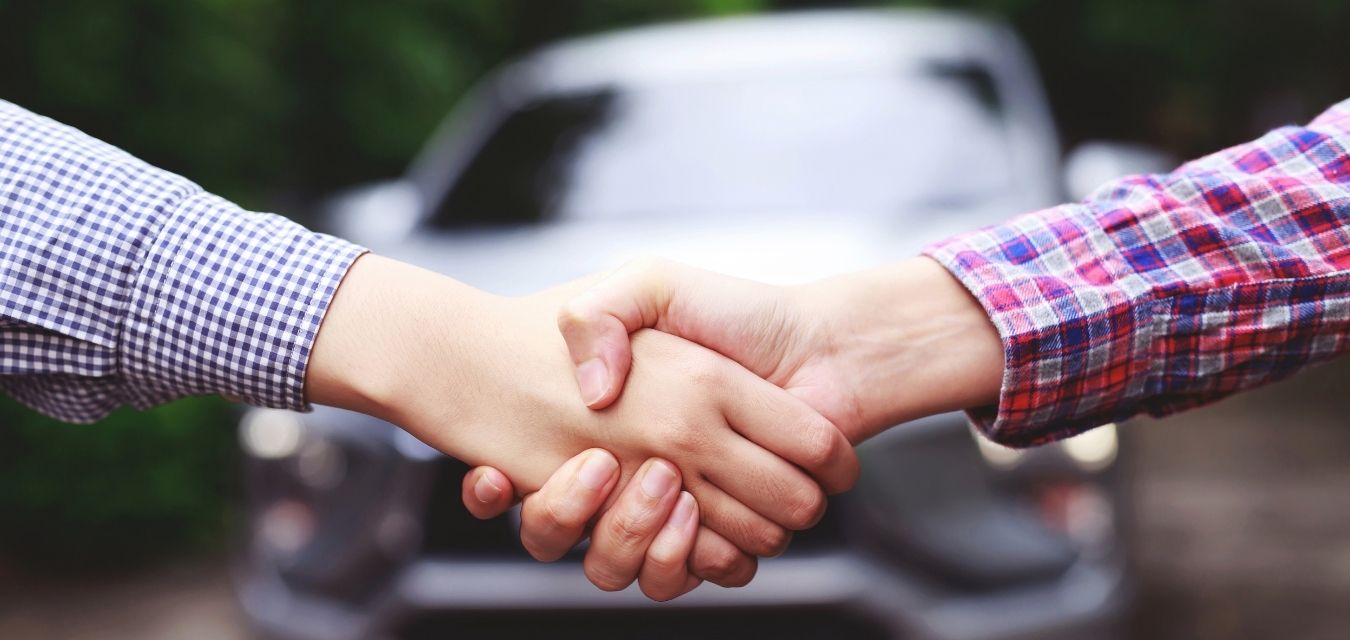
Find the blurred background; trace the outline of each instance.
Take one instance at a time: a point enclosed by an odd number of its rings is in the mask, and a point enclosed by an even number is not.
[[[818,8],[924,6],[959,10],[1009,25],[1023,40],[1041,78],[1063,153],[1089,140],[1129,141],[1184,159],[1252,138],[1274,126],[1307,120],[1350,93],[1349,4],[1336,0],[1171,2],[1163,0],[975,0],[940,2],[835,3],[757,0],[356,1],[200,0],[51,2],[0,0],[0,97],[82,129],[253,209],[278,211],[320,226],[317,202],[343,188],[399,176],[464,93],[500,64],[561,39],[674,20]],[[94,426],[63,426],[0,399],[0,638],[249,637],[231,585],[230,561],[245,514],[236,409],[217,399],[184,400],[144,414],[125,410]],[[1350,616],[1350,512],[1344,508],[1350,491],[1349,363],[1343,361],[1205,409],[1163,420],[1139,420],[1125,426],[1122,534],[1131,539],[1136,590],[1126,632],[1137,638],[1341,638]]]

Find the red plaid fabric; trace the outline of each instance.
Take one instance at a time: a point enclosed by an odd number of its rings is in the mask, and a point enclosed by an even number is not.
[[[1146,412],[1159,417],[1285,377],[1314,362],[1329,359],[1350,349],[1350,103],[1347,99],[1304,127],[1279,128],[1254,141],[1185,164],[1170,174],[1132,176],[1104,186],[1085,201],[1047,209],[937,243],[924,251],[955,274],[985,307],[1005,343],[1005,372],[998,406],[971,411],[972,419],[989,438],[1011,446],[1029,446],[1067,437],[1096,426]]]

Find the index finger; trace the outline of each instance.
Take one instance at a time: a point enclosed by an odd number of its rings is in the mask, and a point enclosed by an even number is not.
[[[804,470],[819,482],[822,489],[831,494],[840,493],[851,488],[857,480],[860,470],[857,458],[851,444],[836,426],[789,392],[759,378],[747,370],[735,372],[746,380],[735,401],[725,403],[723,409],[731,427],[746,439]]]
[[[599,511],[619,480],[619,464],[612,454],[602,449],[590,449],[571,459],[556,471],[538,492],[526,497],[521,510],[521,543],[531,555],[540,561],[552,561],[562,557],[584,537],[588,525]]]

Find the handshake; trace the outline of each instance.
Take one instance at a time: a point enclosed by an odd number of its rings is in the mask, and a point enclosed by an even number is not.
[[[996,402],[1003,364],[1001,339],[982,308],[944,268],[926,257],[791,288],[765,285],[662,261],[635,262],[614,272],[517,299],[493,296],[433,273],[369,254],[352,265],[317,335],[305,376],[310,401],[357,410],[392,422],[445,453],[478,466],[464,478],[463,502],[478,518],[499,515],[523,496],[521,537],[525,547],[537,560],[556,560],[589,534],[585,573],[600,589],[619,590],[637,580],[646,596],[660,601],[678,597],[707,580],[725,586],[743,586],[755,575],[757,558],[781,554],[794,531],[811,527],[825,514],[827,495],[848,490],[859,474],[852,446],[896,424],[925,415]]]

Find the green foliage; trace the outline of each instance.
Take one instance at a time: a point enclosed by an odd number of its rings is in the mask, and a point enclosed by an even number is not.
[[[672,19],[776,9],[849,5],[927,5],[971,11],[1010,21],[1031,45],[1068,143],[1101,136],[1147,141],[1191,156],[1249,137],[1271,125],[1307,117],[1350,92],[1350,61],[1342,31],[1350,21],[1350,3],[1334,0],[1260,1],[1080,0],[902,0],[844,3],[791,0],[292,0],[64,0],[12,0],[0,3],[0,23],[13,26],[0,41],[5,98],[78,126],[256,208],[282,194],[313,194],[399,172],[464,90],[496,64],[541,44],[561,37]]]
[[[171,553],[197,548],[203,543],[220,542],[225,523],[227,498],[233,494],[235,447],[233,424],[238,413],[220,399],[185,399],[144,413],[123,409],[96,425],[70,425],[40,416],[7,398],[0,398],[0,524],[0,556],[11,562],[47,568],[80,570],[124,568]]]
[[[1179,3],[1172,0],[1081,0],[1070,2],[1047,0],[903,0],[892,4],[927,5],[973,11],[1010,22],[1031,48],[1051,98],[1057,120],[1068,144],[1091,138],[1112,138],[1148,142],[1184,157],[1197,156],[1251,138],[1274,126],[1307,120],[1329,106],[1350,96],[1350,63],[1344,31],[1350,23],[1350,4],[1340,0],[1294,0],[1277,4],[1258,0],[1199,0]]]
[[[461,94],[494,65],[545,42],[576,33],[667,19],[755,10],[768,4],[758,0],[557,1],[433,0],[128,0],[0,1],[0,24],[12,26],[0,40],[4,98],[81,128],[157,164],[191,177],[209,189],[257,209],[285,194],[315,194],[400,171]]]

